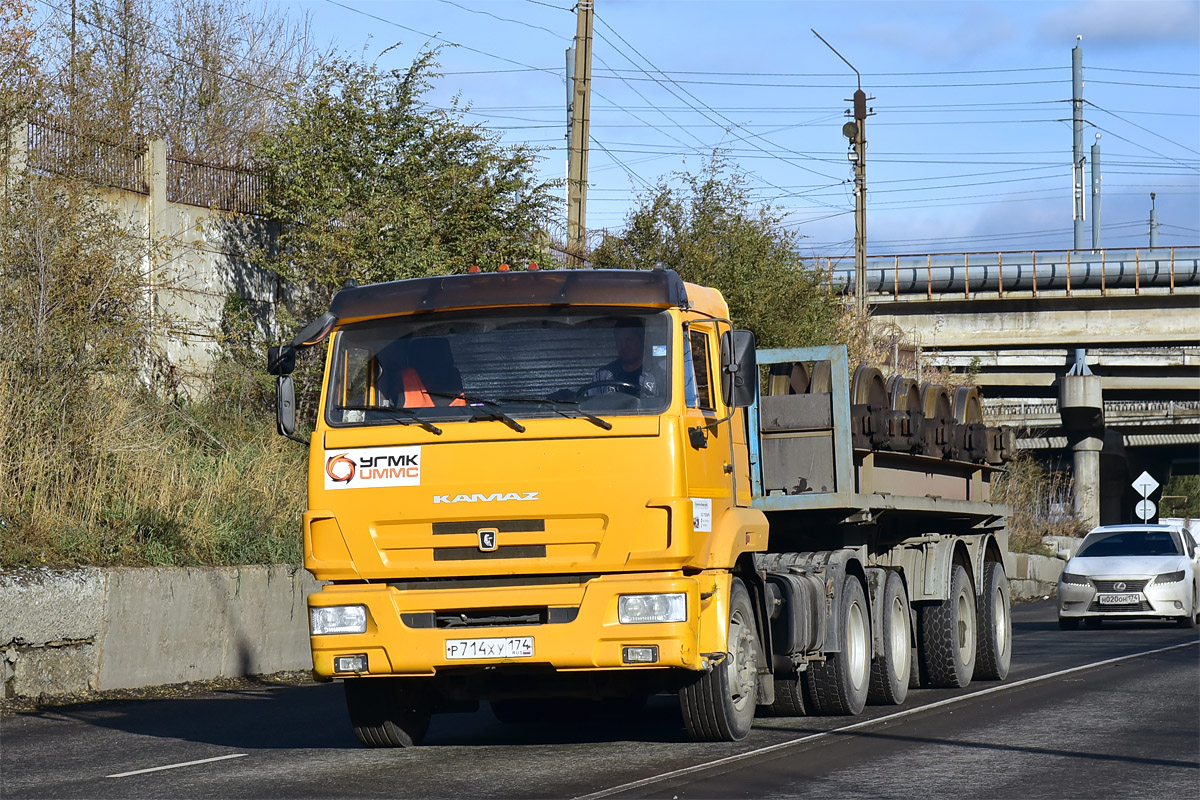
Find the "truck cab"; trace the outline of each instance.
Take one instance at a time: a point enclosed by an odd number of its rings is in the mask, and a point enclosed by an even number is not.
[[[351,723],[367,746],[407,746],[420,741],[434,712],[474,709],[485,700],[502,720],[530,720],[562,708],[633,709],[658,691],[678,692],[684,726],[696,740],[737,740],[747,735],[760,706],[781,713],[859,714],[867,700],[901,703],[912,680],[961,687],[976,674],[1004,678],[1010,637],[1001,509],[989,500],[991,437],[970,391],[955,405],[941,387],[930,387],[928,411],[908,410],[909,383],[860,367],[851,380],[845,347],[756,352],[752,334],[735,329],[722,294],[661,270],[515,270],[346,287],[335,295],[328,311],[267,358],[278,379],[278,431],[295,439],[293,371],[297,350],[327,342],[324,380],[309,449],[307,509],[303,515],[305,567],[325,585],[308,599],[314,677],[343,680]]]

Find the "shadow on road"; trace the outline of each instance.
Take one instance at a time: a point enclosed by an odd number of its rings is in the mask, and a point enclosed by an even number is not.
[[[186,698],[105,701],[33,712],[35,716],[50,720],[61,719],[142,736],[192,742],[246,750],[321,749],[361,749],[349,722],[340,683],[299,686],[273,686],[213,692]],[[568,716],[533,724],[505,724],[498,721],[484,702],[476,713],[436,714],[423,746],[534,746],[625,741],[670,744],[688,742],[675,697],[655,697],[645,707],[618,718],[572,718]]]

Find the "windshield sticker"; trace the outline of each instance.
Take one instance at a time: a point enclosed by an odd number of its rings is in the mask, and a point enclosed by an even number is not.
[[[421,446],[409,447],[391,447],[359,448],[343,451],[325,451],[325,489],[375,487],[419,486],[421,482]]]
[[[658,358],[666,357],[667,353],[667,345],[657,344],[652,346],[652,356]]]
[[[712,532],[712,502],[711,498],[691,498],[693,513],[693,527],[696,532]]]

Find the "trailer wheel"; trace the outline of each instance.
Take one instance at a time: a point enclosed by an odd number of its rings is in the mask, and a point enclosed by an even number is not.
[[[758,677],[762,656],[752,608],[747,590],[740,579],[732,580],[728,629],[728,655],[710,671],[702,674],[679,692],[682,715],[688,732],[693,739],[699,741],[735,741],[743,739],[751,728],[756,710]]]
[[[975,669],[975,675],[981,679],[1003,681],[1009,672],[1011,660],[1012,631],[1009,584],[1001,562],[985,562],[983,574],[983,593],[978,597],[979,644]]]
[[[827,654],[825,662],[812,662],[806,672],[810,697],[816,712],[822,715],[858,715],[865,707],[870,681],[871,643],[870,618],[862,585],[857,577],[848,574],[843,585],[839,610],[838,628],[841,637],[840,652]]]
[[[351,723],[360,742],[369,747],[408,747],[420,744],[428,729],[432,713],[430,698],[418,690],[408,678],[353,678],[344,680],[345,697]]]
[[[872,663],[868,701],[874,704],[902,704],[907,696],[912,662],[912,646],[909,604],[904,584],[898,573],[889,571],[884,584],[881,613],[883,650]]]
[[[921,608],[921,653],[930,686],[942,688],[960,688],[969,685],[975,668],[977,628],[975,600],[970,581],[964,567],[958,564],[952,566],[949,596],[944,601]]]

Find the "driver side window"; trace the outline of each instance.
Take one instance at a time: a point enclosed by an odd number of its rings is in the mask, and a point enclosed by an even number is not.
[[[695,394],[688,393],[689,406],[699,408],[703,410],[716,410],[713,401],[711,362],[709,344],[709,338],[704,331],[689,328],[688,335],[690,370],[694,379]]]

